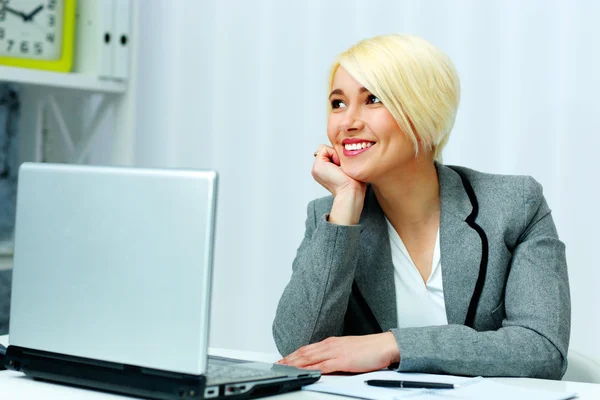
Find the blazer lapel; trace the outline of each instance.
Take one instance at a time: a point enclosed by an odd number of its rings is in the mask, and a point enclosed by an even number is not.
[[[468,309],[475,287],[478,276],[482,250],[482,244],[478,233],[465,222],[472,210],[472,206],[459,175],[450,168],[436,163],[440,188],[441,215],[440,220],[440,244],[444,297],[448,324],[464,324]]]
[[[449,324],[464,324],[468,309],[478,276],[482,249],[480,237],[465,221],[473,209],[459,175],[450,168],[436,163],[440,188],[441,215],[440,220],[440,247],[444,295],[447,319]],[[361,236],[361,257],[355,275],[355,281],[361,293],[384,332],[398,326],[394,271],[385,216],[378,203],[373,190],[369,186],[365,199],[365,205],[360,222],[362,227]]]
[[[385,217],[377,201],[373,190],[369,186],[365,198],[365,206],[362,213],[360,223],[362,227],[361,234],[361,256],[355,275],[355,281],[359,290],[376,318],[383,332],[393,328],[397,327],[397,313],[393,263],[391,257],[391,253]]]

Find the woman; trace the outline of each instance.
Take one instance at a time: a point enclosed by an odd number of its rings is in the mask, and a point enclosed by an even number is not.
[[[570,325],[570,299],[564,243],[560,242],[540,184],[530,177],[493,175],[441,164],[441,155],[453,125],[459,100],[459,80],[450,58],[423,39],[398,34],[363,40],[339,56],[330,78],[330,110],[327,131],[331,146],[321,145],[316,153],[312,176],[332,194],[309,203],[305,235],[294,260],[292,277],[281,298],[273,326],[274,340],[284,357],[279,363],[328,372],[340,371],[365,372],[392,366],[400,371],[492,376],[520,376],[560,379],[566,370]]]

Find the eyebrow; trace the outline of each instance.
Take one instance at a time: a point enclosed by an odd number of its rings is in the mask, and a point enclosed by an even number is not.
[[[343,90],[339,89],[335,89],[330,93],[329,98],[330,98],[334,95],[344,95],[344,94]],[[361,94],[365,92],[370,92],[367,88],[363,87],[362,86],[359,90],[360,95]]]

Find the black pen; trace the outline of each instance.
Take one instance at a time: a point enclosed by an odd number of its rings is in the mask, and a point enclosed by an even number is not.
[[[452,384],[431,382],[408,381],[394,380],[368,380],[364,382],[368,385],[380,387],[393,388],[411,388],[434,389],[454,389],[456,385]]]

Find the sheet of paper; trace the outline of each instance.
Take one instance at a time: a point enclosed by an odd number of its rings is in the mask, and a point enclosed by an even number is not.
[[[317,383],[303,387],[303,390],[335,394],[358,398],[378,400],[395,400],[404,399],[427,400],[454,399],[519,400],[523,399],[550,400],[565,400],[575,397],[575,393],[567,395],[560,393],[519,388],[480,378],[471,378],[443,375],[408,373],[399,373],[392,371],[378,371],[370,373],[335,379]],[[461,386],[457,388],[433,390],[429,389],[406,389],[384,388],[368,386],[365,381],[371,379],[402,380],[450,383]]]

